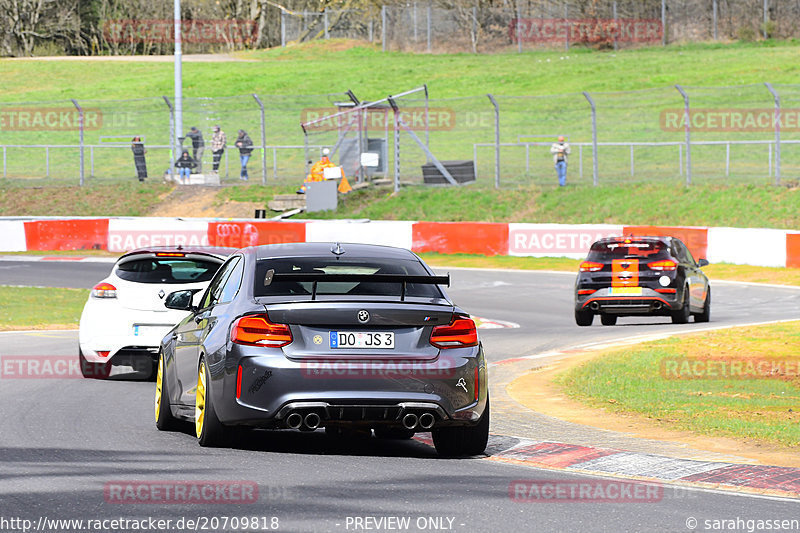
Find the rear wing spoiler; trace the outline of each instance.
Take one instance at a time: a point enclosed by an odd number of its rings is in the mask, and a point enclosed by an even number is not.
[[[407,283],[429,284],[450,286],[450,278],[449,274],[441,276],[410,275],[394,274],[336,274],[314,273],[277,273],[271,268],[265,273],[264,286],[269,286],[272,282],[279,281],[312,282],[312,300],[316,298],[317,283],[321,281],[328,282],[363,282],[386,283],[401,283],[401,301],[404,301]]]

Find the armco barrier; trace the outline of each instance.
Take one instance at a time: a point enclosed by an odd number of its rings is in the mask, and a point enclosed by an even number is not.
[[[0,219],[0,252],[75,250],[101,249],[119,253],[139,247],[171,245],[212,245],[236,247],[289,242],[325,242],[330,241],[380,244],[402,247],[418,252],[461,253],[546,257],[583,257],[594,240],[605,236],[638,235],[673,235],[685,241],[696,258],[706,257],[710,262],[800,268],[800,232],[772,229],[674,227],[602,225],[522,224],[346,220],[286,221],[152,218],[121,218],[25,219],[16,217]]]

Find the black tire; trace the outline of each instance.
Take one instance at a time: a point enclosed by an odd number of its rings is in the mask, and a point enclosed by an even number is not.
[[[92,363],[87,361],[79,347],[79,364],[82,376],[89,379],[107,379],[110,374],[112,366],[110,362],[102,363]]]
[[[209,386],[211,382],[210,377],[210,373],[203,357],[201,358],[198,367],[198,378],[195,407],[195,430],[197,439],[199,444],[204,447],[211,447],[220,446],[225,443],[225,428],[218,419],[213,404],[213,397],[210,393]]]
[[[169,395],[167,387],[167,381],[164,375],[163,358],[163,354],[159,353],[159,358],[156,364],[156,375],[155,380],[156,384],[155,399],[155,417],[156,427],[162,431],[174,430],[178,422],[172,413],[169,404]]]
[[[612,326],[616,324],[617,322],[617,315],[607,314],[601,314],[601,321],[602,325],[607,326]]]
[[[388,427],[379,427],[381,426],[373,428],[375,435],[378,439],[397,440],[405,440],[410,439],[416,434],[415,430],[409,430],[404,428]]]
[[[683,301],[682,305],[680,309],[671,313],[672,324],[687,324],[691,315],[690,310],[690,299],[689,290],[686,286],[683,291]]]
[[[587,326],[591,326],[594,318],[594,313],[591,311],[581,311],[575,310],[575,321],[577,325],[583,327]]]
[[[456,427],[433,429],[432,434],[434,445],[439,455],[447,457],[470,456],[484,453],[488,442],[490,415],[489,399],[487,398],[486,408],[477,425],[466,427]]]
[[[694,314],[694,321],[697,323],[704,323],[710,321],[711,293],[710,286],[707,290],[707,292],[702,313]]]

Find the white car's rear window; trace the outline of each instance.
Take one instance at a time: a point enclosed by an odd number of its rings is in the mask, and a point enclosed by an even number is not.
[[[120,279],[141,283],[156,283],[173,284],[202,282],[209,281],[217,271],[220,265],[218,262],[183,258],[144,258],[128,261],[117,265],[115,273]]]

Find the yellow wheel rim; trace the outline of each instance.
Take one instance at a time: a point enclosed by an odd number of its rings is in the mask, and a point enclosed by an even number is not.
[[[155,404],[155,419],[157,423],[159,419],[160,412],[162,393],[163,369],[163,359],[160,355],[158,364],[156,381]]]
[[[206,401],[206,378],[204,362],[201,362],[199,366],[197,382],[195,408],[195,423],[196,435],[199,439],[202,434]]]

